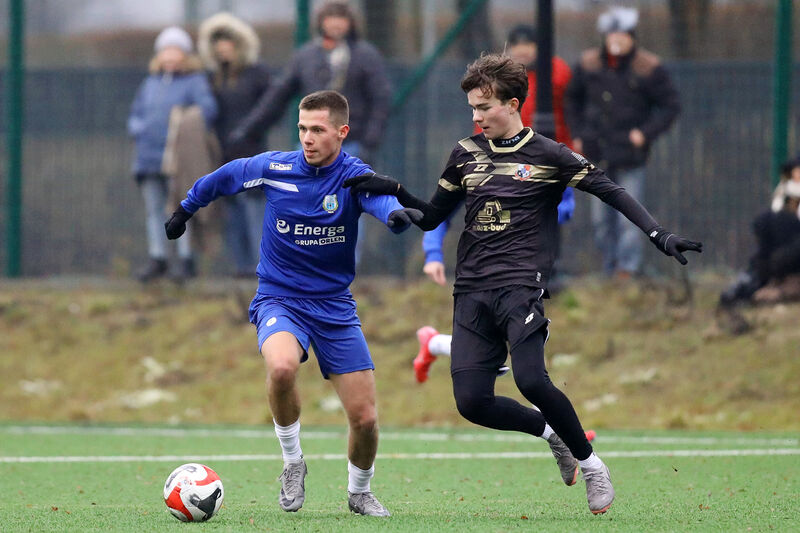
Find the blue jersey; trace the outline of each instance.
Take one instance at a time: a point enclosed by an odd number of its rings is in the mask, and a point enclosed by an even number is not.
[[[193,213],[220,196],[236,194],[245,190],[260,189],[265,193],[266,201],[258,269],[259,285],[258,292],[265,295],[310,298],[326,298],[349,294],[349,286],[355,276],[355,246],[358,235],[358,219],[362,212],[367,212],[385,224],[390,212],[403,208],[394,197],[361,193],[357,195],[342,187],[344,179],[373,171],[370,167],[357,158],[342,152],[330,166],[314,167],[306,162],[302,151],[286,152],[271,151],[250,158],[236,159],[196,181],[181,204],[186,211]],[[396,233],[406,230],[406,226],[392,229]]]

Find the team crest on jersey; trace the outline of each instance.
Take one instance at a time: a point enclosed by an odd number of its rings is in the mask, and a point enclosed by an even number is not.
[[[292,164],[288,163],[270,162],[269,169],[270,170],[284,171],[288,171],[292,170]]]
[[[322,205],[324,210],[329,213],[334,213],[337,209],[339,205],[337,195],[333,194],[334,195],[326,195],[323,200],[323,204]]]
[[[534,165],[524,164],[519,164],[514,174],[514,179],[522,181],[530,181],[533,175],[534,169]]]

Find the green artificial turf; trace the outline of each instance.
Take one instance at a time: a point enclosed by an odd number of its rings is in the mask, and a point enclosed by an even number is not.
[[[663,431],[636,432],[600,431],[594,449],[609,465],[618,496],[607,514],[594,517],[587,508],[583,481],[572,487],[564,486],[544,440],[486,430],[384,429],[372,489],[393,514],[387,519],[355,516],[346,509],[346,443],[342,428],[303,428],[301,438],[308,465],[306,505],[297,513],[282,513],[277,504],[281,464],[278,444],[269,427],[219,426],[189,428],[94,426],[20,426],[0,424],[0,465],[4,497],[0,505],[1,531],[394,531],[707,531],[792,531],[800,526],[800,434],[730,433]],[[180,463],[200,461],[215,469],[225,484],[225,504],[217,516],[202,524],[182,524],[167,513],[161,495],[164,478]]]

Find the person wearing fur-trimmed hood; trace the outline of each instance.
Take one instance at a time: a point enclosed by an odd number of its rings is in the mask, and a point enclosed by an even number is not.
[[[213,126],[221,144],[223,159],[222,164],[243,157],[251,157],[265,150],[267,142],[265,130],[253,131],[235,142],[228,142],[229,135],[236,126],[252,109],[269,88],[271,80],[268,66],[259,60],[261,42],[253,28],[242,20],[227,12],[220,12],[201,22],[198,34],[198,51],[205,67],[220,111]],[[225,241],[233,260],[237,277],[253,277],[258,262],[263,210],[263,195],[256,193],[233,196],[225,199],[224,208]]]

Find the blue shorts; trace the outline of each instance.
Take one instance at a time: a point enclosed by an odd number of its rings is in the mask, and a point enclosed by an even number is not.
[[[321,372],[326,380],[330,374],[342,374],[374,368],[356,311],[356,304],[352,297],[346,296],[322,299],[294,298],[279,296],[269,296],[257,293],[250,305],[249,312],[250,322],[257,326],[259,352],[268,337],[277,332],[288,332],[294,335],[305,352],[301,362],[307,361],[309,346],[313,347]]]

